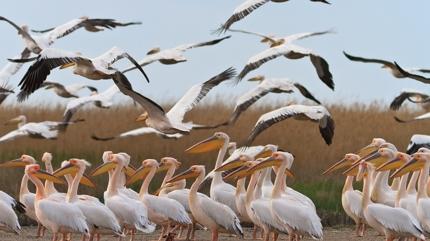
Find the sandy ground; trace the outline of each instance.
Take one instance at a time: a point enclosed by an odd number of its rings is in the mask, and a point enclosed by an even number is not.
[[[326,228],[324,231],[324,240],[333,240],[364,241],[385,240],[380,236],[376,236],[376,234],[373,230],[369,230],[364,238],[356,237],[353,233],[353,227],[343,227],[341,228]],[[2,233],[0,233],[0,241],[7,241],[34,240],[47,241],[51,239],[51,235],[48,231],[45,238],[35,239],[36,228],[32,227],[24,227],[21,235],[17,235]],[[210,240],[210,232],[200,230],[196,232],[196,241]],[[137,235],[136,241],[145,240],[158,240],[158,232],[150,235]],[[228,241],[239,240],[235,237],[231,237],[227,235],[221,235],[219,239],[221,241]],[[251,240],[251,230],[246,228],[246,235],[245,237],[247,240]],[[118,240],[115,238],[106,236],[101,238],[102,241],[109,241]],[[72,240],[82,240],[76,235],[72,236]],[[286,240],[286,236],[281,236],[279,240]],[[313,240],[308,238],[307,238],[303,240]],[[130,239],[128,238],[124,239],[125,241]]]

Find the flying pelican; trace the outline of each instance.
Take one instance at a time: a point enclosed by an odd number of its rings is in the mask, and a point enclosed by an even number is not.
[[[387,69],[395,78],[405,78],[409,77],[401,71],[396,67],[396,63],[394,62],[379,59],[365,58],[351,55],[343,51],[343,53],[349,60],[357,62],[382,64],[381,68]],[[413,68],[415,69],[410,69],[407,71],[412,71],[425,73],[429,73],[430,69],[425,69]]]
[[[322,137],[327,145],[331,145],[335,127],[334,122],[331,116],[327,109],[323,106],[316,106],[294,105],[289,105],[264,114],[260,117],[255,125],[248,138],[245,145],[250,145],[259,134],[274,124],[292,117],[298,120],[308,120],[319,123],[319,129]]]
[[[80,53],[74,53],[58,49],[48,48],[44,49],[37,57],[24,60],[12,60],[10,61],[27,62],[35,60],[33,64],[29,68],[19,84],[21,87],[21,91],[18,95],[18,100],[21,101],[25,100],[31,94],[41,86],[52,70],[58,67],[62,69],[69,67],[73,67],[73,73],[92,80],[112,79],[122,92],[127,95],[131,92],[135,93],[132,89],[131,85],[127,78],[119,71],[111,66],[120,59],[126,58],[135,65],[145,77],[148,82],[149,81],[144,71],[130,55],[117,47],[114,47],[103,54],[95,58],[90,58],[82,56]]]
[[[204,179],[205,175],[205,167],[201,165],[193,165],[186,171],[173,177],[169,182],[175,182],[187,178],[197,177],[191,187],[189,197],[189,205],[193,216],[197,221],[199,223],[208,228],[212,234],[212,241],[217,241],[219,232],[224,230],[228,232],[233,233],[243,238],[243,231],[238,218],[233,210],[226,205],[204,196],[198,195],[197,191]]]
[[[290,44],[286,45],[285,44],[275,47],[269,48],[255,55],[249,59],[247,63],[239,74],[236,79],[236,83],[240,82],[248,73],[258,68],[267,62],[268,62],[281,56],[283,56],[289,59],[300,59],[305,57],[309,57],[321,81],[325,83],[328,87],[334,90],[334,85],[327,61],[323,58],[312,51],[296,45]]]
[[[215,150],[219,150],[214,169],[215,170],[222,166],[223,161],[227,151],[230,140],[230,137],[226,134],[222,132],[216,132],[210,137],[204,140],[197,143],[184,151],[187,153],[191,153],[194,154],[207,152]],[[235,214],[238,214],[235,198],[235,194],[236,190],[234,186],[223,181],[222,174],[221,172],[215,172],[210,186],[210,197],[217,202],[227,205],[229,208],[233,210]]]
[[[92,92],[97,92],[97,88],[87,85],[79,84],[75,84],[67,85],[65,86],[57,82],[47,81],[45,81],[41,86],[41,87],[45,87],[45,89],[52,89],[57,96],[65,98],[78,98],[80,97],[76,94],[82,89],[86,88]]]
[[[4,101],[10,94],[14,93],[14,92],[11,87],[11,86],[6,83],[4,83],[0,85],[0,104],[4,102]]]
[[[216,32],[221,33],[226,32],[234,23],[239,21],[243,19],[250,14],[255,10],[265,4],[269,2],[280,3],[290,1],[288,0],[245,0],[243,3],[234,9],[233,13],[224,24],[222,24],[220,28],[216,30]],[[324,0],[311,0],[309,1],[315,2],[319,2],[327,4],[331,4],[328,1]]]
[[[265,43],[269,45],[269,47],[274,47],[279,46],[285,44],[289,44],[297,40],[299,40],[315,36],[322,35],[330,33],[334,33],[334,31],[330,30],[323,31],[317,32],[310,32],[298,33],[286,36],[287,37],[281,37],[271,36],[264,34],[249,31],[236,29],[230,29],[227,31],[233,32],[237,32],[252,35],[257,36],[261,38],[261,43]]]
[[[238,98],[232,114],[230,116],[229,120],[222,124],[230,124],[234,124],[241,114],[261,98],[270,93],[292,93],[298,90],[304,97],[313,101],[318,104],[321,104],[312,94],[306,87],[297,82],[292,81],[287,78],[266,78],[260,75],[249,79],[249,81],[261,81],[258,85]]]
[[[186,225],[191,224],[191,220],[188,215],[185,209],[181,204],[181,203],[173,199],[166,197],[152,195],[148,193],[148,188],[150,183],[158,169],[159,165],[157,161],[153,159],[147,159],[142,162],[142,166],[137,170],[133,176],[131,176],[127,182],[127,184],[131,184],[140,179],[144,178],[139,194],[139,196],[143,203],[148,207],[148,211],[149,219],[153,222],[163,227],[159,239],[161,241],[163,236],[169,233],[169,229],[171,222],[174,224]]]
[[[368,225],[377,230],[380,234],[384,234],[387,241],[391,241],[397,238],[402,238],[415,237],[421,240],[425,240],[422,229],[419,222],[406,210],[402,208],[397,208],[378,203],[373,203],[371,200],[369,176],[373,176],[370,174],[376,170],[373,164],[363,161],[361,161],[359,165],[359,170],[357,176],[357,181],[363,180],[363,200],[362,204],[364,216]]]
[[[76,19],[70,21],[64,24],[51,29],[46,30],[37,32],[43,32],[44,34],[38,36],[34,36],[29,33],[29,28],[25,25],[20,27],[16,24],[10,20],[4,17],[0,16],[0,21],[5,21],[14,27],[18,32],[24,42],[25,46],[25,51],[30,51],[35,54],[39,54],[45,49],[52,45],[57,39],[64,37],[78,29],[84,27],[87,31],[94,32],[102,31],[102,28],[106,28],[110,29],[114,28],[118,26],[126,26],[141,23],[120,23],[113,19],[91,19],[87,17],[83,17]]]
[[[72,204],[62,201],[57,201],[49,198],[45,192],[43,184],[40,178],[47,179],[57,183],[63,183],[62,180],[46,172],[41,171],[39,164],[30,164],[25,167],[25,172],[36,187],[35,211],[38,219],[42,225],[52,230],[53,236],[52,240],[56,240],[58,233],[62,233],[77,232],[89,236],[89,229],[87,225],[85,217],[79,208]]]
[[[116,154],[109,152],[103,154],[109,160],[94,170],[92,174],[94,176],[113,170],[113,172],[109,174],[109,180],[107,189],[104,194],[104,198],[105,204],[115,215],[122,227],[131,230],[131,240],[134,240],[135,236],[135,231],[138,230],[147,233],[152,233],[155,229],[155,225],[148,220],[148,210],[146,206],[143,202],[133,197],[126,192],[123,191],[125,182],[122,171],[129,164],[130,158],[128,155],[120,153]]]
[[[407,120],[401,119],[395,116],[394,119],[398,122],[402,123],[406,123],[410,122],[426,120],[430,119],[430,112],[414,117],[413,119],[409,119]]]
[[[427,111],[430,111],[430,96],[427,94],[423,93],[419,91],[411,90],[403,90],[399,95],[394,98],[390,105],[390,109],[395,110],[395,111],[399,109],[403,103],[407,100],[412,103],[419,104],[421,108]]]
[[[342,191],[342,206],[346,214],[352,219],[353,219],[356,225],[356,235],[363,238],[366,227],[362,206],[361,207],[363,195],[359,190],[354,190],[353,184],[355,175],[347,175]],[[352,153],[347,153],[344,158],[336,163],[326,170],[323,174],[328,174],[334,171],[343,167],[352,165],[352,164],[360,159],[360,156]]]
[[[411,138],[408,144],[407,148],[406,153],[411,155],[412,154],[416,152],[422,147],[430,148],[430,135],[414,134]]]
[[[86,105],[93,103],[96,107],[101,108],[110,108],[113,104],[113,97],[120,91],[116,85],[112,85],[112,86],[103,92],[99,93],[95,92],[89,96],[81,97],[72,100],[68,102],[63,116],[63,122],[70,122],[74,114],[80,109]]]
[[[206,81],[206,82],[192,86],[182,98],[166,113],[163,108],[153,101],[134,92],[129,95],[146,110],[135,120],[144,122],[148,126],[121,134],[116,137],[101,138],[93,135],[94,140],[109,140],[117,138],[122,138],[136,135],[136,133],[142,134],[146,134],[150,132],[161,135],[164,137],[173,138],[179,137],[178,133],[182,135],[189,133],[193,128],[207,128],[207,127],[189,122],[184,123],[183,120],[186,113],[194,108],[209,92],[213,88],[223,82],[231,78],[235,75],[235,71],[232,67],[228,69]]]
[[[76,120],[68,123],[62,122],[47,121],[39,122],[27,122],[27,118],[23,115],[19,116],[10,120],[6,123],[7,125],[11,124],[18,123],[18,129],[14,130],[0,137],[0,143],[13,140],[22,137],[27,136],[33,138],[51,139],[56,139],[60,131],[64,130],[64,127],[69,124],[75,124],[84,120]]]
[[[157,61],[161,63],[166,65],[170,65],[179,63],[187,61],[187,58],[182,55],[186,52],[191,49],[207,46],[215,45],[226,39],[230,38],[232,36],[221,37],[223,38],[214,39],[209,41],[197,43],[180,45],[173,48],[161,50],[160,48],[154,48],[149,51],[144,59],[138,62],[142,67]],[[124,70],[123,73],[136,69],[134,65]]]
[[[307,235],[315,239],[322,239],[323,235],[322,227],[320,219],[316,213],[316,210],[309,207],[296,200],[287,198],[283,195],[285,182],[286,172],[289,173],[288,167],[288,163],[293,161],[294,157],[290,153],[277,151],[272,154],[272,156],[267,158],[263,161],[253,167],[249,171],[251,173],[268,167],[277,166],[279,169],[277,173],[274,186],[272,191],[271,202],[271,215],[286,228],[290,236],[296,236],[296,239],[300,239],[300,235]]]
[[[401,67],[395,62],[394,61],[395,67],[402,75],[403,75],[408,78],[410,78],[426,84],[430,84],[430,78],[425,77],[421,75],[415,74],[408,70],[406,70]]]
[[[124,236],[124,235],[114,213],[106,206],[100,202],[97,198],[86,195],[77,195],[79,185],[87,167],[91,165],[88,162],[82,159],[70,159],[66,165],[54,172],[53,175],[58,177],[69,174],[75,175],[73,180],[68,189],[65,201],[76,205],[80,209],[86,218],[86,221],[90,230],[90,241],[96,234],[99,238],[100,233],[107,234],[113,234],[119,236]]]

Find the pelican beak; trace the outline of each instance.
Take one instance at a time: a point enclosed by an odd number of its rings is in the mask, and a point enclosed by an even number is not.
[[[96,184],[94,182],[87,174],[83,174],[83,175],[80,181],[80,184],[82,184],[89,187],[94,188],[96,188]]]
[[[161,172],[167,171],[169,168],[169,166],[165,164],[161,164],[157,170],[156,172],[158,173]]]
[[[46,180],[51,181],[54,183],[59,184],[64,184],[64,181],[58,177],[55,176],[51,174],[41,170],[39,170],[33,174],[34,176],[39,178],[42,179]]]
[[[349,168],[343,172],[344,175],[351,176],[356,176],[358,173],[358,167],[360,163],[360,161],[356,161],[358,162],[354,162],[350,167],[351,168]]]
[[[185,150],[186,153],[191,153],[195,154],[198,153],[203,153],[215,150],[218,150],[223,146],[224,142],[224,141],[220,139],[215,136],[212,136],[196,144]]]
[[[69,163],[65,166],[57,170],[53,173],[54,176],[59,177],[69,174],[71,175],[74,174],[79,171],[79,168],[76,166]]]
[[[0,168],[5,168],[20,167],[24,167],[28,164],[27,163],[22,161],[20,157],[19,159],[17,159],[5,162],[0,164]]]
[[[268,157],[261,162],[254,166],[247,171],[251,173],[251,174],[259,170],[271,167],[277,167],[281,166],[282,162],[281,160],[276,159],[273,157]],[[290,177],[294,177],[295,176],[288,168],[285,170],[285,174]]]
[[[419,161],[418,159],[414,158],[410,160],[410,161],[406,163],[392,174],[391,177],[394,178],[402,176],[407,173],[422,169],[424,166],[425,162],[423,161]]]
[[[386,162],[378,167],[376,170],[377,171],[387,171],[400,168],[404,163],[400,158],[396,158],[390,161]]]
[[[191,168],[175,176],[169,180],[168,179],[167,183],[171,183],[179,181],[185,179],[197,177],[199,174],[195,172],[191,169]]]
[[[262,151],[255,156],[255,160],[259,159],[260,158],[266,158],[271,156],[273,152],[268,148],[264,148]]]
[[[19,123],[19,119],[18,118],[14,118],[4,123],[4,125],[10,125],[14,124]]]
[[[356,178],[357,181],[361,181],[367,174],[368,172],[367,163],[361,163],[358,168],[358,172]]]
[[[337,162],[331,166],[325,171],[321,174],[324,175],[326,175],[331,173],[339,169],[350,166],[351,164],[352,163],[348,162],[346,158],[343,158],[343,159]]]
[[[243,159],[239,157],[235,159],[234,160],[223,165],[222,165],[214,170],[215,172],[226,171],[242,166],[245,162],[245,161],[241,160]]]
[[[70,62],[72,63],[65,64],[61,66],[60,65],[60,69],[63,69],[71,67],[77,64],[74,62]]]
[[[136,170],[135,174],[128,179],[126,183],[126,185],[130,185],[137,181],[146,177],[149,172],[151,168],[149,167],[141,166],[140,168]]]
[[[97,176],[107,172],[115,168],[117,164],[113,162],[106,162],[96,168],[91,174],[91,176]]]
[[[138,122],[142,122],[146,120],[147,119],[147,115],[146,114],[142,114],[138,116],[135,121]]]
[[[375,153],[363,159],[365,161],[372,164],[376,167],[378,167],[385,163],[389,161],[388,157],[383,156],[378,152]]]
[[[369,155],[374,153],[375,152],[379,149],[378,147],[372,144],[369,145],[359,150],[357,154],[358,155],[361,157],[365,157]]]
[[[126,175],[129,177],[133,176],[135,174],[136,170],[133,166],[129,165],[125,167],[123,168],[125,169],[123,169]]]
[[[225,180],[234,179],[239,179],[244,178],[253,174],[248,171],[250,168],[246,166],[243,166],[225,176],[224,178]]]

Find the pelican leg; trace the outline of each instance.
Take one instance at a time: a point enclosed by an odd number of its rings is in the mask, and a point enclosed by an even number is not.
[[[52,237],[52,241],[57,241],[57,233],[53,233]]]
[[[195,240],[195,236],[196,226],[196,222],[194,222],[192,223],[191,236],[191,240]]]
[[[177,237],[181,239],[183,235],[184,226],[182,225],[180,225],[179,230],[179,232]]]
[[[131,234],[130,241],[134,241],[135,235],[135,229],[133,229],[135,228],[131,229]]]
[[[364,223],[360,223],[359,226],[360,227],[359,230],[360,228],[358,235],[359,237],[363,237],[364,235],[365,230],[366,228],[366,224]]]
[[[254,224],[253,228],[252,239],[254,239],[255,241],[257,234],[257,226]]]
[[[161,241],[163,238],[165,234],[167,229],[165,225],[162,226],[162,227],[158,241]]]
[[[101,237],[100,233],[97,233],[97,237],[96,240],[99,241],[100,241],[100,237]]]
[[[213,230],[212,233],[212,241],[218,241],[218,230]]]
[[[277,241],[278,239],[279,233],[277,232],[273,232],[273,241]]]

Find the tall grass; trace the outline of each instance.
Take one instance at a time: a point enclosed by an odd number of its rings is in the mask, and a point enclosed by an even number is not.
[[[273,143],[294,154],[295,158],[293,169],[296,175],[296,179],[288,181],[296,188],[313,198],[317,206],[321,209],[337,212],[341,211],[340,200],[340,194],[343,178],[340,174],[332,177],[321,176],[321,172],[332,163],[340,159],[346,152],[353,152],[370,142],[373,137],[382,137],[393,143],[401,150],[405,149],[411,136],[417,133],[430,134],[427,122],[419,122],[408,124],[401,124],[394,121],[392,112],[388,111],[386,106],[381,107],[376,103],[366,105],[357,104],[348,106],[336,105],[328,107],[336,123],[336,130],[332,146],[327,146],[321,138],[316,124],[308,122],[289,120],[274,126],[267,131],[258,136],[254,144],[262,144]],[[217,153],[210,153],[199,155],[184,154],[184,150],[191,145],[209,136],[215,131],[222,131],[230,135],[232,141],[240,142],[244,141],[258,118],[261,114],[271,110],[275,106],[263,105],[252,108],[243,114],[237,123],[233,126],[220,128],[216,130],[197,130],[178,140],[169,140],[150,135],[106,142],[98,142],[91,139],[90,135],[109,136],[135,128],[141,127],[141,123],[136,123],[133,119],[140,114],[140,109],[130,105],[124,105],[105,110],[91,108],[77,113],[76,118],[85,118],[85,122],[70,126],[67,131],[56,140],[44,140],[25,138],[6,143],[0,143],[0,160],[4,161],[18,157],[24,153],[32,155],[39,159],[44,151],[52,152],[54,156],[54,166],[58,166],[62,160],[74,157],[84,158],[89,161],[95,166],[101,162],[101,154],[106,150],[111,150],[115,152],[123,151],[129,153],[132,157],[132,163],[136,166],[140,166],[140,162],[146,158],[153,158],[158,159],[165,156],[174,156],[183,163],[182,168],[186,168],[194,164],[205,164],[212,169]],[[63,107],[38,108],[34,107],[2,106],[0,110],[0,135],[12,130],[16,127],[1,124],[22,113],[26,114],[29,121],[60,120],[63,112]],[[196,109],[187,115],[187,119],[192,120],[197,123],[214,124],[225,120],[232,110],[231,106],[220,105],[216,102],[212,102]],[[22,170],[0,170],[0,189],[13,194],[17,194]],[[107,176],[97,178],[98,187],[95,193],[100,196],[105,188]],[[407,110],[397,114],[404,115],[417,114]],[[161,177],[157,178],[151,188],[155,190]],[[83,188],[84,192],[94,192]]]

